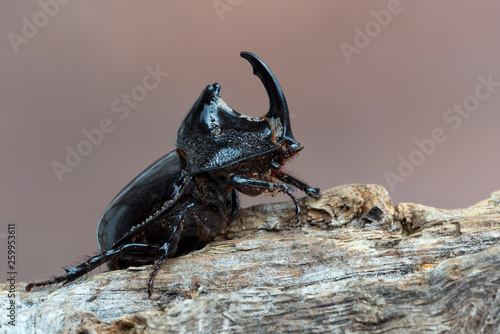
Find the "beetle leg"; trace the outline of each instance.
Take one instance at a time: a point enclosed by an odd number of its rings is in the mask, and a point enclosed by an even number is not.
[[[317,199],[321,197],[321,193],[319,188],[313,188],[311,187],[307,184],[299,180],[294,177],[279,170],[274,173],[275,176],[280,180],[284,182],[292,185],[300,189],[304,192],[309,196]]]
[[[177,249],[177,245],[181,235],[183,229],[182,222],[182,218],[186,210],[183,210],[176,218],[174,224],[175,224],[171,235],[168,241],[164,245],[159,248],[162,252],[153,270],[150,275],[150,278],[148,282],[148,288],[147,292],[150,299],[151,297],[154,283],[154,279],[160,267],[164,260],[175,253]]]
[[[230,179],[230,183],[237,188],[242,187],[257,188],[271,190],[277,190],[285,193],[293,200],[296,207],[296,217],[300,216],[300,207],[298,201],[292,193],[295,191],[294,188],[286,184],[278,183],[273,183],[261,180],[251,178],[240,175],[233,175]]]
[[[165,249],[163,254],[161,255],[156,264],[153,271],[151,272],[150,279],[149,279],[147,292],[148,294],[148,298],[151,298],[152,290],[153,290],[154,278],[159,268],[163,262],[167,257],[169,254],[169,246],[171,246],[167,243],[161,248]]]
[[[230,182],[233,186],[238,187],[242,186],[247,187],[254,188],[258,188],[270,190],[276,190],[284,192],[291,192],[295,191],[294,188],[286,184],[278,183],[273,183],[266,181],[248,177],[240,175],[234,175],[230,177]]]
[[[301,211],[300,208],[298,201],[294,195],[290,192],[289,191],[285,191],[286,194],[293,200],[296,207],[296,213],[295,215],[297,219],[297,224],[298,222]]]
[[[151,254],[151,257],[156,257],[159,247],[151,245],[141,244],[127,244],[119,248],[101,252],[100,254],[93,257],[75,267],[63,267],[67,275],[56,277],[50,280],[32,283],[28,284],[25,289],[30,292],[33,287],[37,287],[54,284],[62,282],[67,283],[73,281],[96,268],[105,263],[112,260],[118,256],[132,256],[139,254],[143,255],[147,253]]]

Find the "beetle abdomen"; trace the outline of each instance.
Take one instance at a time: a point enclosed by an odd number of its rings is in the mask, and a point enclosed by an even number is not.
[[[131,232],[137,234],[137,229],[148,224],[149,222],[166,213],[184,193],[191,180],[191,176],[184,170],[185,161],[178,151],[173,151],[153,163],[127,185],[119,193],[107,207],[100,220],[97,229],[97,237],[100,250],[106,250],[110,249],[121,240],[130,237]]]

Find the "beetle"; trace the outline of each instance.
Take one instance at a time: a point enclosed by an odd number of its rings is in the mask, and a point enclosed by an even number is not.
[[[282,171],[282,165],[303,148],[295,139],[292,133],[287,103],[283,92],[274,75],[262,60],[250,52],[241,52],[241,56],[251,64],[254,74],[260,78],[268,94],[270,109],[263,117],[252,117],[241,114],[229,107],[220,97],[220,85],[216,83],[205,88],[180,125],[175,142],[177,148],[153,163],[121,190],[105,210],[97,226],[97,237],[100,253],[73,267],[64,267],[67,274],[45,281],[31,283],[26,286],[27,292],[33,288],[62,282],[67,284],[105,263],[112,270],[155,263],[149,278],[147,292],[151,298],[155,276],[162,263],[168,258],[201,248],[233,220],[239,209],[238,192],[252,196],[264,193],[285,193],[294,201],[297,220],[300,213],[300,207],[293,193],[296,186],[312,198],[319,198],[321,194],[319,188],[314,188]]]

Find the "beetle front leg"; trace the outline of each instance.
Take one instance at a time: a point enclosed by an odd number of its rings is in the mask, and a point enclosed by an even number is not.
[[[293,200],[296,207],[296,217],[300,216],[301,210],[298,201],[292,193],[296,190],[294,188],[286,184],[270,182],[265,181],[239,175],[233,175],[230,179],[230,183],[234,186],[239,190],[245,193],[245,192],[241,187],[264,189],[273,191],[274,190],[280,191],[285,193]]]
[[[276,171],[275,172],[275,176],[280,180],[284,182],[292,185],[300,189],[304,192],[309,196],[317,199],[321,197],[321,193],[319,188],[314,188],[290,175],[285,173],[280,170]]]

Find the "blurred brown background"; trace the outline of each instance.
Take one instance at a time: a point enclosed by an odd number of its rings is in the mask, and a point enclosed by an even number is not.
[[[5,274],[7,222],[17,223],[17,281],[49,278],[64,273],[61,268],[97,251],[95,228],[101,214],[119,190],[154,160],[173,149],[176,131],[187,111],[207,84],[220,83],[222,98],[238,112],[258,117],[267,111],[268,103],[264,89],[247,62],[238,56],[241,50],[253,51],[269,65],[283,87],[291,111],[294,136],[306,147],[287,169],[312,185],[326,189],[346,183],[377,183],[387,187],[394,202],[416,202],[443,208],[457,208],[471,205],[500,188],[498,155],[500,87],[491,84],[488,91],[477,77],[500,83],[499,3],[459,1],[422,2],[412,1],[254,1],[228,0],[206,1],[68,1],[47,0],[39,2],[0,2],[1,61],[0,76],[0,267]],[[74,150],[86,138],[81,131],[95,129],[105,117],[114,126],[81,162],[59,180],[52,167],[54,161],[65,164],[68,144]],[[169,73],[154,90],[141,90],[147,67]],[[241,195],[243,206],[272,200],[263,196],[253,199]],[[134,93],[139,100],[132,100],[128,116],[122,95]],[[447,110],[465,102],[472,111],[459,113]],[[429,143],[433,130],[440,129],[442,142]],[[414,165],[398,171],[402,158]],[[427,143],[427,155],[414,141]],[[386,174],[399,177],[391,187]]]

